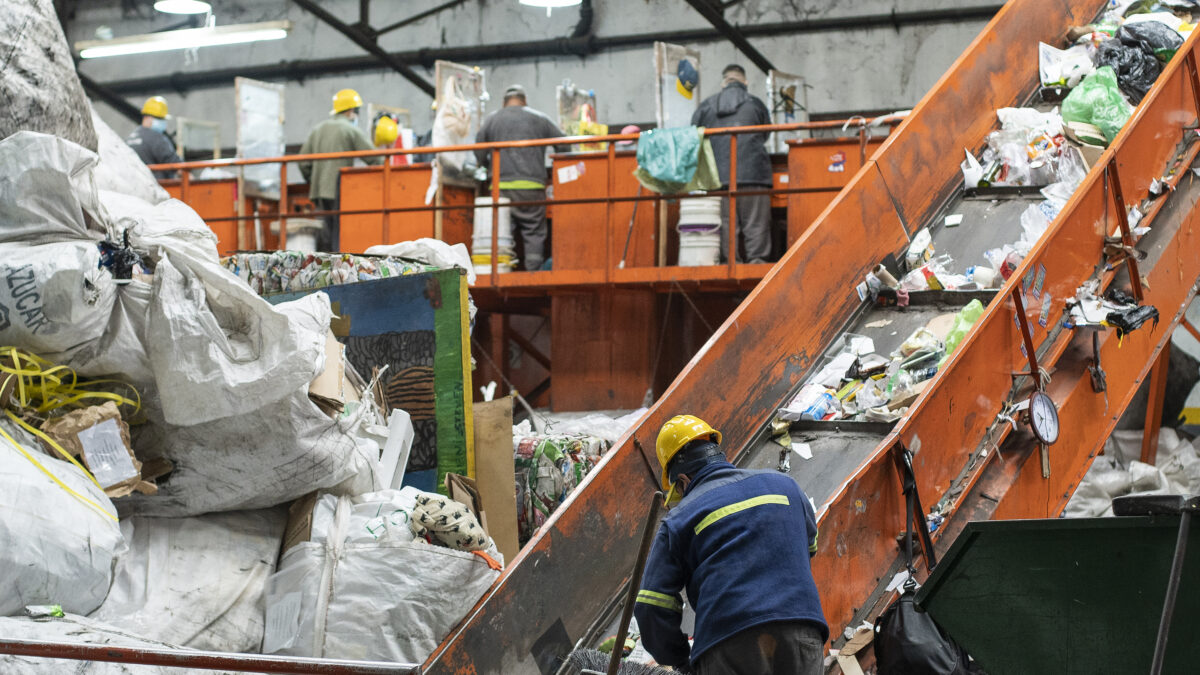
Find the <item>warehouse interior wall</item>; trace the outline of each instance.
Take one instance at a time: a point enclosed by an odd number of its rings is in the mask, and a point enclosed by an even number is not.
[[[808,100],[812,114],[844,111],[905,109],[912,106],[984,27],[984,19],[877,25],[777,36],[753,36],[749,41],[780,70],[804,75],[809,83]],[[131,81],[144,78],[290,61],[365,56],[365,52],[348,38],[289,0],[211,0],[218,25],[287,19],[294,25],[286,40],[81,61],[79,70],[99,83]],[[649,44],[592,54],[479,62],[486,69],[491,111],[499,107],[503,90],[513,82],[525,85],[532,106],[553,115],[556,86],[566,80],[597,93],[599,121],[612,124],[645,123],[654,121],[653,51]],[[570,36],[580,18],[579,7],[556,9],[548,18],[544,9],[519,4],[517,0],[469,0],[463,4],[379,37],[379,44],[389,51],[550,39]],[[431,98],[403,77],[382,64],[376,69],[286,81],[286,143],[300,144],[311,127],[328,115],[332,93],[345,86],[357,89],[366,101],[409,108],[418,133],[432,126]],[[962,8],[956,0],[743,0],[728,7],[725,18],[736,26]],[[712,28],[685,0],[595,0],[592,33],[598,37]],[[118,36],[162,30],[181,18],[154,12],[151,0],[92,0],[75,4],[67,25],[69,42],[94,38],[108,28]],[[173,114],[220,123],[223,145],[231,146],[234,133],[233,81],[226,86],[172,90],[121,91],[137,107],[149,95],[166,95]],[[765,75],[726,40],[690,43],[701,52],[701,95],[715,93],[725,64],[738,61],[746,66],[753,94],[765,94]],[[370,5],[370,24],[377,29],[440,4],[445,0],[374,1]],[[349,24],[359,21],[359,0],[324,0],[320,6]],[[106,104],[96,102],[101,116],[122,135],[134,125]],[[429,82],[433,80],[432,67],[412,64]]]

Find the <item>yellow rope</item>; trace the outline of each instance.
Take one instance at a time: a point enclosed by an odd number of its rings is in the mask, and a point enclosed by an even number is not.
[[[76,491],[66,484],[50,471],[18,443],[4,428],[0,426],[0,435],[5,439],[26,458],[61,488],[77,499],[115,521],[119,520],[114,515],[95,502]]]
[[[103,490],[103,488],[88,469],[78,462],[72,454],[68,452],[57,442],[40,430],[32,426],[17,416],[11,410],[5,410],[6,415],[11,419],[28,432],[33,434],[48,444],[57,451],[68,461],[81,470],[97,487]]]

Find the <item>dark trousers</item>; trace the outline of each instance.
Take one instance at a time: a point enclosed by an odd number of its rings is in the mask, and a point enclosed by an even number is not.
[[[339,220],[336,214],[322,216],[325,226],[317,237],[317,251],[322,252],[340,252],[340,237]],[[317,210],[323,211],[338,210],[338,199],[313,199],[313,203]]]
[[[705,652],[695,665],[696,675],[821,675],[824,671],[823,662],[824,642],[819,628],[812,623],[801,622],[773,622],[755,626],[724,640]]]
[[[739,196],[736,201],[737,230],[739,245],[737,261],[758,263],[767,261],[771,253],[771,207],[769,195]],[[728,262],[729,199],[725,196],[722,200],[721,215],[721,230],[720,253],[722,262]],[[764,186],[744,185],[741,189],[760,189]]]
[[[514,237],[520,237],[524,247],[522,266],[525,270],[534,271],[540,269],[546,258],[545,246],[548,235],[548,227],[546,219],[546,209],[544,205],[538,206],[512,206],[510,211]],[[545,189],[521,189],[519,190],[501,190],[501,196],[514,202],[535,201],[544,201],[546,197]]]

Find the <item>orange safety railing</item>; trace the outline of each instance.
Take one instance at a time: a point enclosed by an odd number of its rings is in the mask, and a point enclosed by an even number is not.
[[[504,149],[606,143],[609,165],[613,165],[618,141],[638,141],[640,133],[610,134],[411,148],[391,148],[357,151],[300,154],[269,158],[232,158],[149,165],[152,171],[180,170],[180,199],[186,203],[190,181],[189,170],[271,164],[280,164],[280,210],[276,215],[280,223],[280,248],[286,247],[286,219],[302,215],[287,210],[287,171],[289,163],[335,159],[361,158],[487,150],[491,152],[490,187],[492,218],[491,242],[497,242],[499,234],[500,151]],[[860,159],[865,162],[869,128],[898,125],[905,118],[900,113],[869,119],[858,116],[851,119],[704,129],[704,136],[730,135],[729,189],[695,194],[614,196],[614,173],[609,172],[605,195],[592,198],[559,199],[513,202],[507,206],[539,206],[594,203],[605,205],[606,234],[612,227],[612,207],[614,203],[721,196],[729,197],[728,258],[725,278],[736,278],[737,250],[736,197],[817,192],[827,192],[831,188],[774,188],[741,190],[737,189],[737,140],[741,134],[857,128],[860,142]],[[416,207],[390,207],[386,198],[380,209],[353,209],[306,211],[302,216],[351,215],[382,213],[386,232],[390,214],[401,212],[443,211],[476,208],[474,204],[429,205]],[[499,286],[498,255],[492,254],[490,279],[484,285]],[[606,247],[604,283],[612,281],[613,262],[610,247]],[[254,219],[256,215],[237,215],[206,220],[217,221],[235,220],[239,222]],[[383,161],[385,193],[390,185],[391,162]]]

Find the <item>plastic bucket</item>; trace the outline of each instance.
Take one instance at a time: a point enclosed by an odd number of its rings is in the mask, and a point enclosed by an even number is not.
[[[695,227],[706,228],[717,226],[721,223],[721,197],[704,197],[703,198],[683,199],[679,200],[680,208],[679,231],[695,231]]]
[[[473,267],[476,274],[491,274],[491,255],[486,254],[480,255],[471,255]],[[498,257],[498,264],[497,269],[498,273],[508,273],[513,271],[512,264],[513,256],[501,253]]]
[[[477,197],[475,201],[474,224],[472,239],[472,253],[489,254],[492,248],[491,240],[492,230],[492,201],[490,197]],[[511,200],[502,197],[499,201],[500,205],[498,211],[498,242],[501,249],[507,248],[511,249],[515,244],[512,236],[511,225],[511,208],[507,205]]]
[[[721,239],[719,225],[712,225],[705,227],[694,225],[687,226],[681,225],[679,229],[679,243],[678,266],[707,266],[719,264],[720,243]]]

